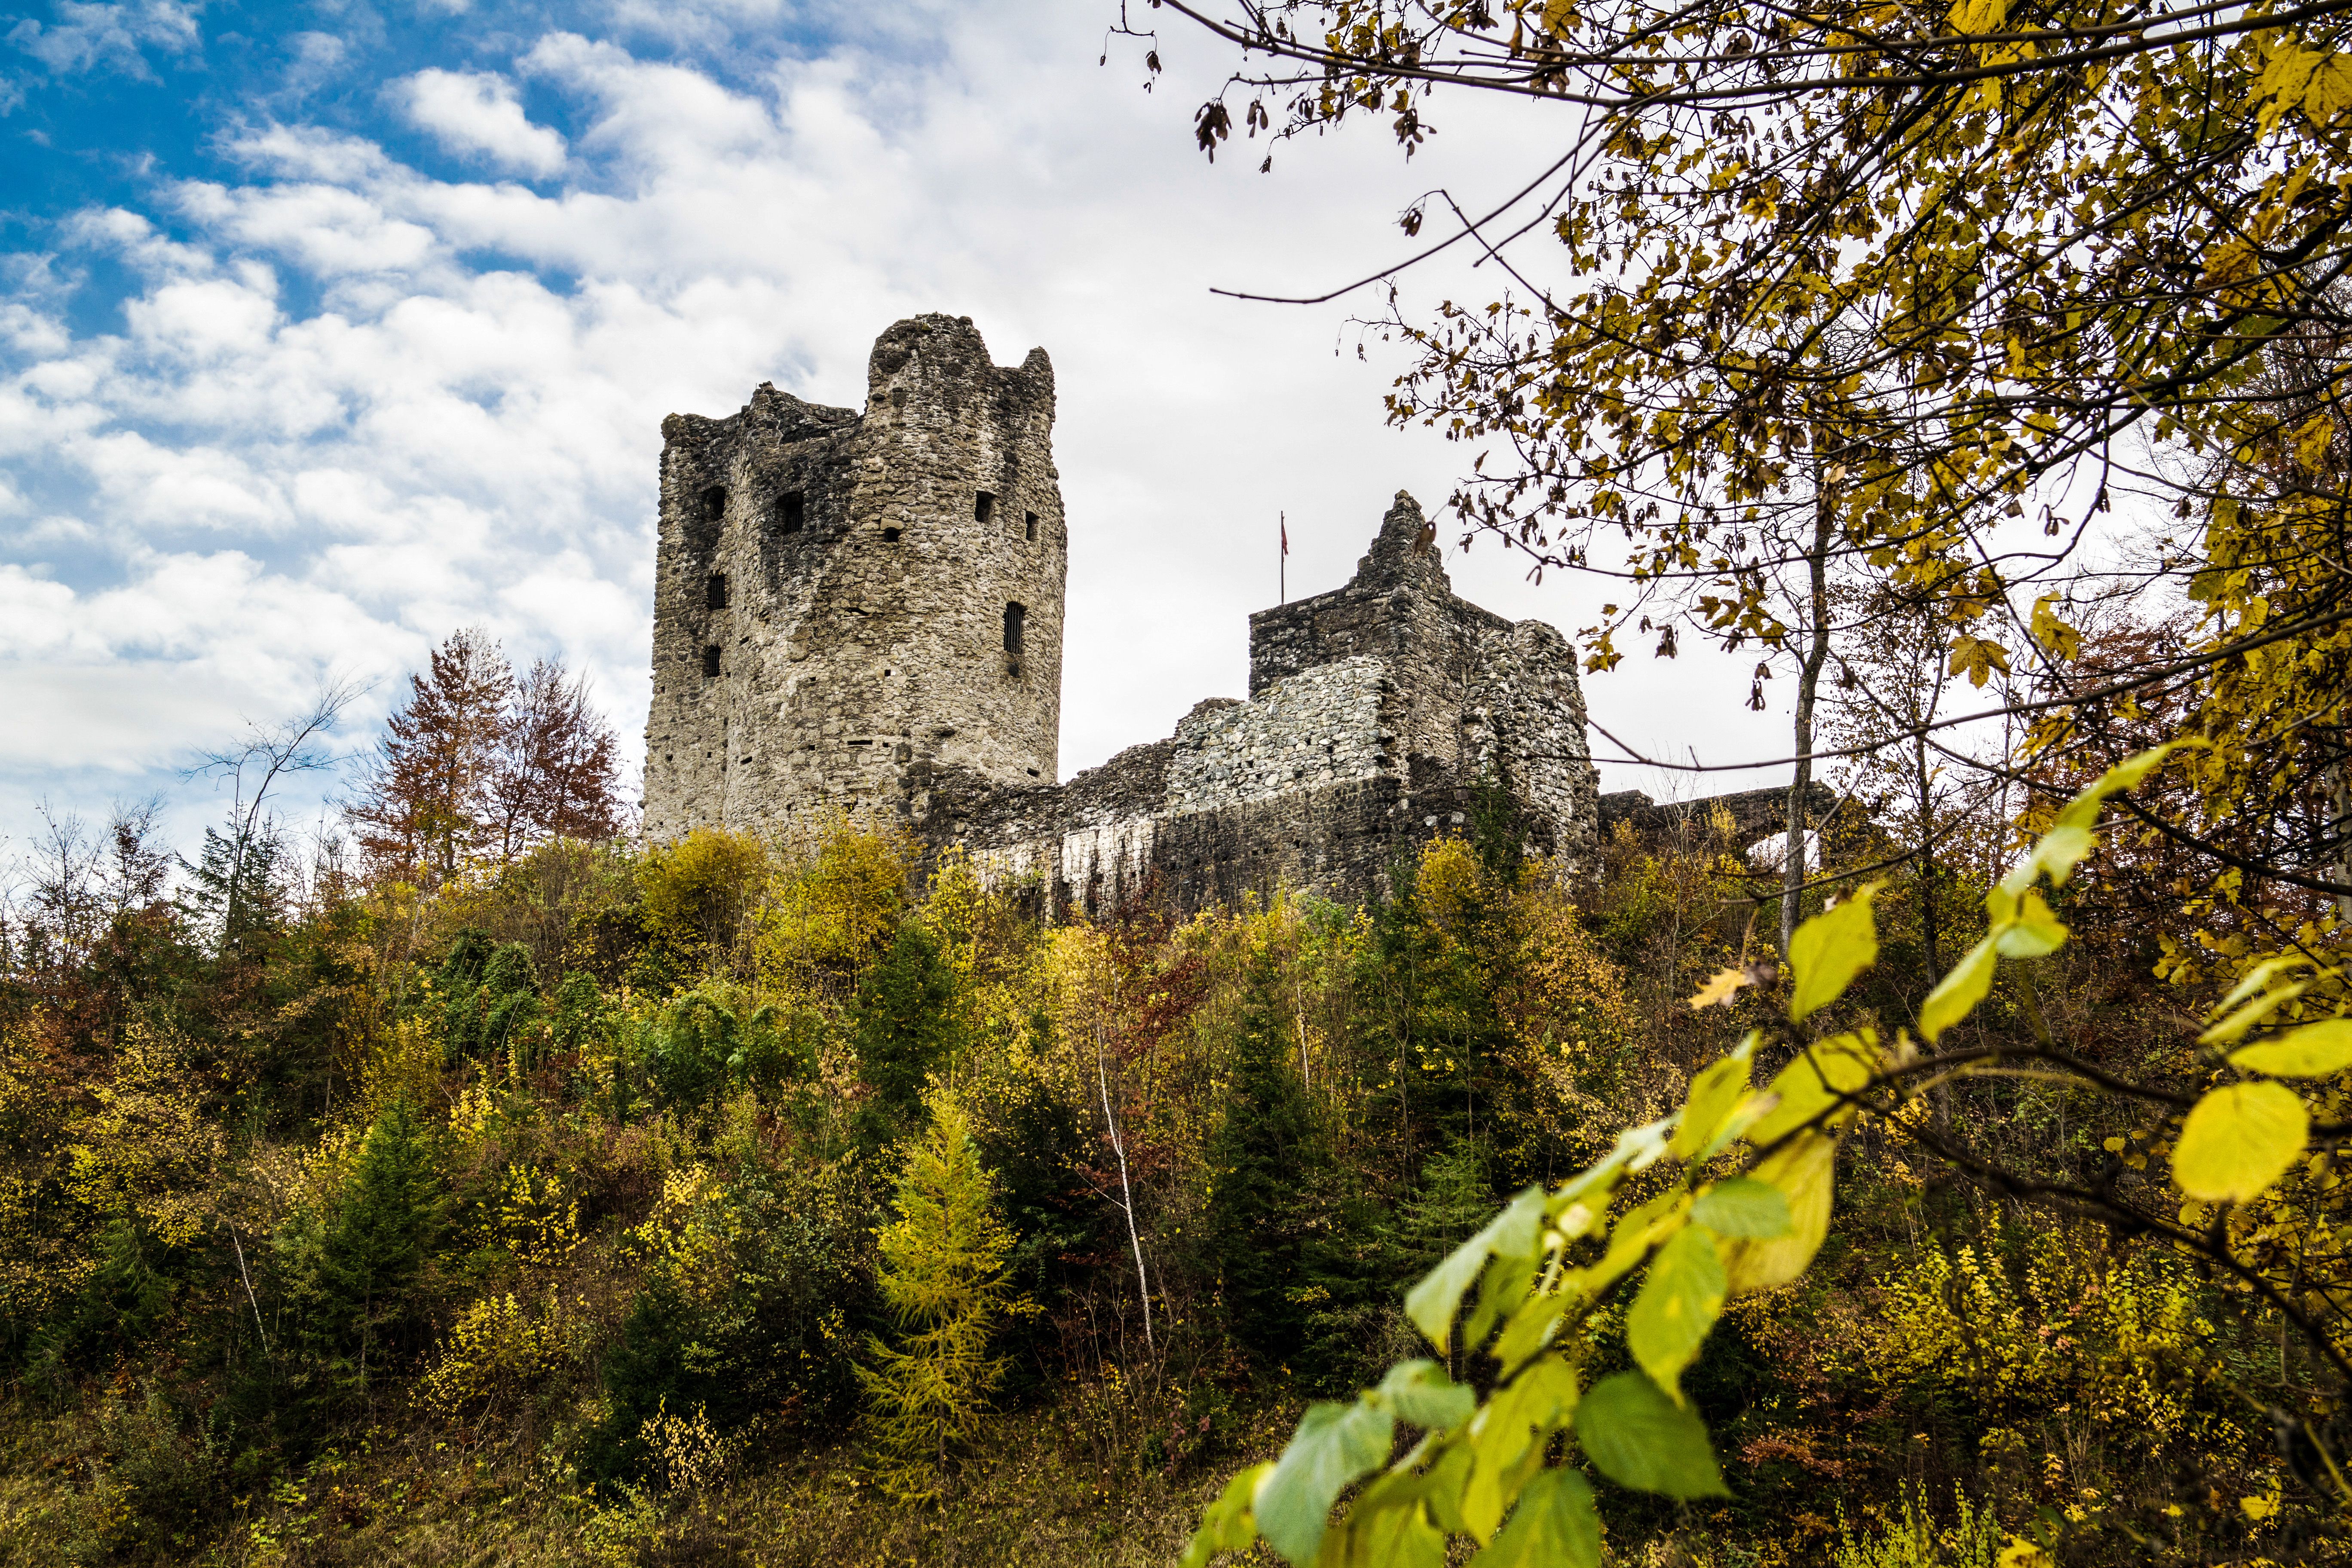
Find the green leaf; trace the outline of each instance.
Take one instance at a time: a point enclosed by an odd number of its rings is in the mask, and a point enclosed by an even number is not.
[[[1845,901],[1801,925],[1791,938],[1789,956],[1794,982],[1788,1012],[1791,1021],[1801,1021],[1841,995],[1856,974],[1874,962],[1878,950],[1872,904],[1879,884],[1860,886]]]
[[[1284,1452],[1258,1489],[1254,1508],[1258,1532],[1297,1568],[1305,1568],[1315,1560],[1333,1502],[1347,1486],[1386,1462],[1393,1440],[1393,1416],[1387,1409],[1359,1403],[1319,1402],[1309,1405]]]
[[[1724,1122],[1729,1118],[1746,1094],[1749,1079],[1749,1061],[1742,1055],[1730,1055],[1702,1070],[1694,1080],[1668,1152],[1685,1161],[1708,1147]]]
[[[1875,1032],[1867,1029],[1815,1042],[1775,1076],[1767,1091],[1778,1098],[1778,1105],[1748,1128],[1748,1138],[1755,1146],[1766,1146],[1822,1117],[1824,1125],[1836,1125],[1850,1118],[1851,1109],[1838,1106],[1840,1100],[1866,1087],[1876,1071],[1879,1055]]]
[[[1678,1374],[1695,1359],[1720,1312],[1727,1291],[1726,1271],[1712,1232],[1696,1226],[1683,1229],[1660,1248],[1627,1318],[1627,1342],[1635,1361],[1659,1386],[1678,1397]]]
[[[2243,1070],[2290,1078],[2325,1078],[2352,1068],[2352,1019],[2338,1018],[2306,1025],[2276,1038],[2235,1051],[2229,1058],[2232,1065]]]
[[[1566,1468],[1543,1470],[1528,1480],[1507,1523],[1492,1542],[1472,1558],[1473,1568],[1599,1568],[1601,1531],[1591,1486],[1580,1472]]]
[[[1683,1228],[1688,1221],[1689,1194],[1677,1189],[1670,1189],[1618,1218],[1609,1245],[1601,1260],[1584,1271],[1583,1290],[1597,1297],[1640,1263],[1651,1247]]]
[[[2109,796],[2140,784],[2169,752],[2192,742],[2172,742],[2141,752],[2113,767],[2063,807],[2056,816],[2055,826],[2088,829],[2095,827],[2101,804]]]
[[[1778,1188],[1749,1177],[1738,1177],[1711,1185],[1699,1194],[1691,1215],[1696,1222],[1726,1237],[1768,1239],[1790,1235],[1792,1229],[1789,1199]]]
[[[1349,1510],[1337,1529],[1327,1535],[1317,1558],[1317,1568],[1444,1568],[1446,1554],[1444,1534],[1432,1526],[1425,1509],[1433,1479],[1431,1475],[1391,1472],[1368,1486]]]
[[[1779,1237],[1727,1239],[1721,1246],[1727,1295],[1774,1288],[1800,1278],[1827,1236],[1833,1193],[1835,1137],[1828,1132],[1811,1131],[1801,1135],[1756,1165],[1750,1175],[1778,1190],[1786,1200],[1790,1229]]]
[[[1921,1005],[1918,1020],[1921,1035],[1932,1043],[1953,1024],[1969,1015],[1990,992],[1997,963],[1997,934],[1989,934],[1944,976]]]
[[[1997,950],[2001,956],[2015,959],[2043,957],[2057,951],[2068,938],[2068,929],[2057,920],[2040,892],[2030,888],[2018,896],[2015,905],[1992,933]],[[1994,898],[2005,899],[2009,896],[1997,889]]]
[[[1695,1412],[1676,1404],[1643,1373],[1627,1371],[1605,1379],[1585,1393],[1573,1418],[1576,1435],[1586,1454],[1605,1476],[1622,1486],[1682,1500],[1730,1495],[1722,1479],[1703,1423]]]
[[[1179,1568],[1204,1568],[1216,1553],[1246,1550],[1258,1536],[1252,1506],[1257,1487],[1275,1467],[1268,1462],[1242,1470],[1230,1480],[1217,1500],[1205,1510],[1202,1521],[1180,1560]]]
[[[1507,1207],[1411,1289],[1405,1301],[1407,1315],[1441,1352],[1448,1349],[1454,1320],[1465,1290],[1481,1275],[1490,1253],[1532,1256],[1538,1249],[1545,1216],[1545,1203],[1541,1188],[1532,1186],[1521,1192]]]
[[[2264,1192],[2284,1173],[2304,1149],[2308,1131],[2309,1116],[2300,1097],[2280,1084],[2266,1082],[2231,1084],[2207,1093],[2186,1116],[2172,1158],[2175,1183],[2189,1196],[2209,1202],[2244,1202]]]
[[[1559,1355],[1546,1353],[1537,1358],[1493,1394],[1470,1427],[1470,1445],[1479,1466],[1504,1472],[1514,1467],[1531,1446],[1540,1447],[1539,1438],[1565,1425],[1576,1406],[1579,1392],[1574,1370]]]
[[[2064,885],[2076,866],[2095,847],[2095,837],[2088,826],[2063,826],[2052,828],[2036,842],[2031,852],[2001,879],[1998,888],[2014,896],[2031,889],[2041,877],[2047,874],[2053,885]]]
[[[1391,1368],[1372,1394],[1409,1424],[1427,1428],[1452,1427],[1469,1418],[1478,1406],[1475,1390],[1454,1383],[1442,1364],[1426,1359],[1404,1362]]]

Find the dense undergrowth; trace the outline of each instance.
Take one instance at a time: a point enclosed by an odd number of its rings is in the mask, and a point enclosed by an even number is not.
[[[1295,896],[1171,924],[1143,906],[1047,927],[954,857],[915,889],[910,846],[843,823],[788,844],[709,832],[648,850],[560,839],[424,889],[272,861],[236,900],[165,895],[160,858],[134,825],[57,867],[10,932],[0,1022],[0,1352],[5,1359],[0,1563],[1165,1563],[1228,1472],[1279,1446],[1306,1399],[1351,1390],[1416,1344],[1401,1293],[1522,1184],[1564,1174],[1677,1100],[1723,1037],[1688,1001],[1706,976],[1758,954],[1728,821],[1701,818],[1675,843],[1614,839],[1595,876],[1565,880],[1491,830],[1433,844],[1369,910]],[[1882,1129],[1848,1140],[1829,1246],[1798,1284],[1735,1302],[1684,1384],[1714,1431],[1735,1496],[1720,1504],[1619,1498],[1606,1550],[1620,1563],[1985,1564],[2028,1519],[2112,1523],[2085,1558],[2250,1560],[2275,1550],[2296,1486],[2269,1412],[2326,1417],[2305,1353],[2269,1319],[2169,1256],[1990,1199]],[[2154,972],[2158,933],[2100,916],[2095,888],[2070,913],[2085,938],[2045,966],[2038,999],[2086,1059],[2157,1065],[2195,1033]],[[1948,1084],[1904,1108],[1990,1149],[2089,1169],[2109,1159],[2110,1110],[2068,1086],[2013,1079]],[[1856,1000],[1906,1016],[1934,977],[1922,931],[1965,942],[1980,886],[1948,861],[1935,879],[1880,895],[1884,951]],[[2018,1028],[2019,998],[2000,991],[1969,1028]],[[1591,1356],[1622,1363],[1622,1316],[1601,1315]]]

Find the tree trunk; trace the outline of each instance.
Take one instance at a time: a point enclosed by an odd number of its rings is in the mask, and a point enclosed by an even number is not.
[[[1107,1070],[1099,1022],[1097,1031],[1098,1088],[1106,1118],[1107,1135],[1118,1166],[1121,1187],[1121,1206],[1127,1221],[1136,1267],[1148,1352],[1156,1352],[1144,1258],[1141,1252],[1122,1136],[1118,1127],[1108,1091]]]
[[[2333,833],[2343,837],[2338,847],[2337,879],[2344,884],[2352,885],[2352,746],[2346,747],[2327,773],[2331,808],[2335,819],[2331,826]],[[2338,893],[2335,899],[2339,921],[2352,926],[2352,893]]]
[[[1826,562],[1833,516],[1822,461],[1821,442],[1815,437],[1815,521],[1812,544],[1806,556],[1809,574],[1811,639],[1800,668],[1793,729],[1794,772],[1789,797],[1780,921],[1780,952],[1786,962],[1798,920],[1801,890],[1805,879],[1804,848],[1811,774],[1814,706],[1820,676],[1827,657],[1829,640]]]

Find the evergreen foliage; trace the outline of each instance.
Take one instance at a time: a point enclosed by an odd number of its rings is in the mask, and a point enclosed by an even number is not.
[[[860,981],[851,1017],[853,1035],[861,1077],[874,1094],[866,1135],[877,1144],[902,1133],[917,1122],[930,1076],[947,1067],[961,1040],[956,978],[937,938],[919,921],[901,926],[886,954]]]
[[[404,1100],[396,1100],[377,1116],[363,1137],[349,1175],[331,1203],[319,1239],[320,1330],[359,1385],[414,1343],[425,1319],[421,1289],[443,1229],[447,1199],[430,1133]]]
[[[1281,1367],[1298,1354],[1305,1334],[1305,1218],[1297,1194],[1323,1153],[1314,1118],[1292,1064],[1299,1045],[1278,995],[1278,962],[1270,951],[1259,952],[1245,973],[1234,1031],[1223,1114],[1206,1153],[1211,1187],[1206,1228],[1223,1317],[1235,1342],[1264,1364]]]

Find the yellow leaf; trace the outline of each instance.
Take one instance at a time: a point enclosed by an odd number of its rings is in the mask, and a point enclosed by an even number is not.
[[[2199,1037],[2198,1043],[2203,1045],[2231,1045],[2241,1039],[2259,1023],[2280,1006],[2308,990],[2313,982],[2304,980],[2257,997],[2210,1026]]]
[[[2244,1202],[2269,1189],[2286,1171],[2304,1149],[2308,1131],[2308,1114],[2300,1098],[2280,1084],[2266,1082],[2230,1084],[2204,1095],[2186,1117],[2172,1158],[2175,1184],[2189,1196],[2210,1202]]]
[[[2296,459],[2305,470],[2319,472],[2336,432],[2332,416],[2323,411],[2297,429],[2294,437]]]
[[[2283,40],[2273,52],[2254,91],[2253,100],[2260,109],[2257,120],[2259,132],[2268,134],[2288,110],[2300,105],[2313,73],[2326,57],[2317,51],[2305,51],[2291,40]]]
[[[1725,969],[1713,975],[1689,1001],[1689,1005],[1696,1010],[1720,1003],[1727,1007],[1739,989],[1752,983],[1749,974],[1744,968],[1735,966]]]
[[[1948,675],[1967,675],[1974,688],[1986,686],[1994,669],[2005,674],[2011,672],[2006,652],[2000,645],[1986,638],[1964,636],[1955,639],[1948,669]]]
[[[1697,1075],[1693,1084],[1669,1151],[1674,1157],[1687,1161],[1711,1145],[1722,1126],[1746,1096],[1750,1067],[1745,1054],[1734,1054],[1714,1063]]]
[[[2352,106],[2352,60],[2342,55],[2330,55],[2310,75],[2302,103],[2306,117],[2319,126],[2329,125]]]
[[[1979,35],[2000,31],[2005,16],[2007,0],[1958,0],[1949,12],[1949,18],[1955,32],[1961,35]]]
[[[1873,882],[1857,889],[1846,900],[1803,923],[1792,935],[1789,956],[1794,982],[1788,1012],[1792,1022],[1801,1021],[1842,994],[1854,977],[1875,960],[1878,949],[1872,902],[1879,885]]]
[[[2071,660],[2079,656],[2079,632],[2058,617],[2052,607],[2061,596],[2053,592],[2040,596],[2034,604],[2029,627],[2037,643],[2059,658]]]
[[[2276,1077],[2310,1078],[2328,1077],[2352,1067],[2352,1019],[2337,1018],[2305,1026],[2277,1038],[2238,1050],[2230,1057],[2231,1064],[2242,1069]]]
[[[1748,1174],[1780,1190],[1788,1201],[1791,1228],[1784,1235],[1769,1238],[1722,1238],[1718,1242],[1727,1295],[1774,1288],[1801,1277],[1825,1238],[1831,1215],[1836,1142],[1834,1135],[1819,1131],[1805,1132],[1758,1165]]]
[[[1875,1032],[1865,1030],[1815,1042],[1774,1077],[1767,1092],[1778,1098],[1776,1106],[1747,1131],[1750,1143],[1761,1148],[1815,1121],[1827,1110],[1867,1085],[1880,1064]],[[1822,1121],[1824,1125],[1835,1126],[1851,1117],[1851,1107],[1842,1107]]]
[[[1988,935],[1944,976],[1921,1005],[1918,1020],[1921,1034],[1932,1044],[1947,1029],[1971,1012],[1989,993],[1997,965],[1997,936]]]

